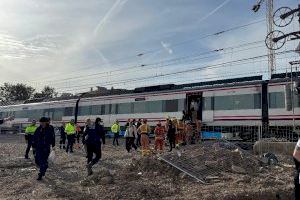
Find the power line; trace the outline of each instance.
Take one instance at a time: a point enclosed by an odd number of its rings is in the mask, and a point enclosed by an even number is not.
[[[185,73],[198,71],[206,69],[214,69],[219,68],[225,65],[237,63],[244,61],[249,61],[269,56],[266,54],[264,55],[263,55],[252,57],[235,60],[232,61],[215,64],[199,67],[197,67],[190,69],[173,72],[159,75],[152,76],[154,75],[139,78],[123,79],[123,80],[108,82],[98,83],[97,85],[105,86],[106,85],[112,85],[116,83],[124,83],[133,82],[139,80],[144,80],[153,78],[164,77],[172,75],[180,74]],[[287,53],[294,52],[294,50],[286,50],[288,51],[283,51],[275,53],[278,55],[286,54]],[[86,85],[82,85],[72,86],[72,88],[80,89],[77,87],[88,86],[95,86],[95,84],[84,84]],[[66,88],[70,88],[68,87],[62,87],[59,89]]]
[[[188,40],[171,45],[171,47],[175,47],[178,46],[191,42],[209,37],[216,36],[232,31],[249,26],[265,21],[265,19],[260,19],[258,20],[257,20],[250,22],[249,23],[237,26],[224,30],[213,33],[214,34],[209,34],[198,37],[198,36]],[[158,52],[163,50],[161,48],[157,48],[152,50],[146,51],[137,55],[124,57],[110,61],[110,63],[114,63],[117,61],[123,60],[129,58],[135,58],[143,56],[147,54]],[[81,68],[80,70],[73,71],[73,73],[87,69],[91,69],[96,66],[99,66],[97,65],[89,67],[85,68]],[[42,77],[44,78],[35,79],[30,82],[32,82],[48,78],[46,77]],[[102,62],[102,66],[106,66],[111,64],[103,63]],[[47,77],[51,77],[53,76],[49,76]]]

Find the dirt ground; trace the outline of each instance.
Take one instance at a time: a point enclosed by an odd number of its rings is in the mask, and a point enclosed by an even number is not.
[[[55,163],[51,165],[44,179],[40,182],[36,181],[38,171],[34,163],[31,155],[31,160],[24,160],[25,143],[22,136],[0,135],[0,199],[101,199],[196,199],[215,199],[236,200],[241,199],[245,200],[250,199],[292,199],[293,193],[293,177],[294,169],[292,165],[286,163],[280,162],[281,166],[271,167],[266,167],[254,176],[227,172],[221,179],[212,184],[204,185],[198,182],[166,164],[153,155],[146,158],[141,158],[139,154],[132,155],[127,153],[123,145],[116,147],[111,146],[111,141],[107,141],[108,144],[104,146],[102,161],[94,167],[94,174],[87,178],[85,166],[86,161],[83,150],[77,150],[70,156],[56,147],[57,157]]]

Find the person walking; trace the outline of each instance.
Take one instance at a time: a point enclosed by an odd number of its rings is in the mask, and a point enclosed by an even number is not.
[[[165,127],[161,125],[161,122],[159,122],[156,127],[154,131],[155,135],[155,150],[157,151],[159,150],[161,154],[163,152],[164,148],[165,131]]]
[[[136,151],[137,150],[137,146],[135,144],[135,140],[137,133],[137,129],[132,120],[130,123],[129,121],[128,127],[127,125],[126,131],[124,136],[126,141],[126,149],[130,154],[130,151],[133,147]]]
[[[173,148],[175,148],[175,139],[176,131],[176,127],[173,121],[172,123],[172,120],[168,120],[167,125],[167,131],[168,129],[167,136],[169,141],[170,149],[169,151],[172,151]]]
[[[66,147],[65,148],[66,139],[65,124],[64,122],[63,122],[60,128],[60,149],[63,149],[61,148],[65,149]]]
[[[103,146],[105,143],[105,133],[104,128],[102,124],[102,119],[98,117],[97,119],[96,117],[95,126],[95,130],[96,130],[98,134],[100,134],[101,139]]]
[[[95,129],[95,124],[93,124],[92,125],[91,120],[87,120],[85,129],[84,136],[83,134],[84,141],[83,141],[86,146],[87,154],[87,172],[88,176],[93,174],[92,167],[94,165],[100,161],[102,153],[101,150],[101,134],[103,134]],[[94,156],[95,153],[95,158]]]
[[[145,119],[144,118],[143,123],[138,129],[138,133],[140,133],[141,137],[142,152],[142,156],[144,156],[150,154],[149,139],[148,135],[151,131],[151,130],[148,124],[147,125],[147,120]]]
[[[33,119],[31,124],[30,125],[26,127],[25,132],[25,139],[27,143],[27,147],[25,153],[25,159],[29,159],[29,152],[32,147],[33,147],[34,143],[34,134],[37,128],[36,124],[36,120],[34,119]],[[35,154],[34,150],[33,152],[33,156]]]
[[[73,119],[70,121],[71,122],[67,124],[65,128],[65,131],[67,135],[67,141],[68,139],[66,151],[68,153],[70,153],[68,152],[73,153],[73,146],[75,142],[76,126]]]
[[[77,142],[76,147],[78,149],[80,149],[80,137],[82,133],[81,127],[78,125],[76,125],[76,133],[75,137],[76,141],[73,143]]]
[[[141,134],[138,132],[136,140],[136,146],[139,147],[141,146]],[[139,128],[142,124],[142,123],[141,119],[139,119],[136,125],[136,128],[139,129]]]
[[[42,177],[45,176],[46,171],[48,167],[48,158],[50,153],[51,145],[53,150],[54,150],[55,146],[55,135],[53,127],[49,124],[49,119],[46,117],[42,117],[40,120],[40,125],[36,130],[34,134],[34,138],[35,156],[35,161],[37,165],[40,169],[39,171],[37,180],[42,180]]]
[[[119,122],[117,119],[116,122],[112,125],[111,130],[111,131],[114,135],[113,143],[114,147],[116,142],[117,146],[119,146],[119,142],[118,140],[120,131],[120,127]]]

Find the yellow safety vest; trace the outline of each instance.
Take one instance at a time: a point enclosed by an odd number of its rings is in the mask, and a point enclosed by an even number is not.
[[[120,125],[119,125],[115,123],[115,124],[112,125],[111,130],[113,133],[118,133],[120,130]]]
[[[68,123],[65,127],[65,131],[67,135],[72,135],[76,133],[76,128],[75,124],[73,125],[70,123]]]
[[[37,126],[35,125],[30,125],[26,127],[25,132],[27,134],[33,135],[35,132],[37,128]]]
[[[147,124],[143,124],[139,127],[141,134],[147,134],[149,129],[149,126]]]

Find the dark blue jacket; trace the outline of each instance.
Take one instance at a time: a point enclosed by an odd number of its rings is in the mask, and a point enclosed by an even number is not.
[[[55,134],[53,126],[50,125],[42,129],[42,126],[39,126],[36,130],[34,134],[34,144],[37,151],[40,150],[45,150],[50,152],[50,148],[51,146],[54,147],[55,145]]]
[[[66,138],[65,128],[66,127],[62,126],[60,128],[60,138]]]
[[[101,138],[105,137],[105,132],[103,126],[99,124],[96,124],[95,127],[96,132],[100,135]]]
[[[86,126],[85,133],[84,131],[83,138],[83,143],[89,145],[97,145],[101,144],[101,133],[99,129],[95,129],[97,128],[92,126],[90,127],[91,126]]]

